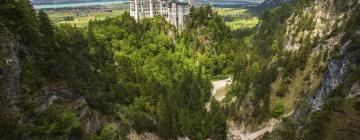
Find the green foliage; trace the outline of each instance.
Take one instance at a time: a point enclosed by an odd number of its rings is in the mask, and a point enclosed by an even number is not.
[[[211,102],[210,111],[210,115],[208,115],[207,122],[206,132],[209,137],[213,139],[221,140],[225,140],[226,138],[226,133],[227,127],[226,122],[226,118],[223,113],[219,103],[214,99]]]
[[[117,125],[114,123],[110,123],[108,124],[107,124],[104,126],[103,127],[100,134],[100,138],[98,139],[105,140],[115,140],[117,136],[117,133],[116,132],[118,129]]]
[[[283,42],[283,36],[285,32],[286,28],[287,20],[291,15],[292,11],[290,6],[285,4],[285,5],[280,6],[280,7],[265,11],[261,18],[262,20],[261,25],[259,31],[257,35],[258,41],[257,39],[254,43],[257,47],[261,53],[263,55],[268,57],[278,50],[283,48],[282,44],[275,43],[278,42]]]
[[[360,101],[358,101],[354,103],[353,107],[355,110],[360,111]]]
[[[17,121],[19,118],[10,110],[8,109],[11,107],[7,106],[1,106],[0,109],[0,125],[1,123],[0,131],[0,135],[2,139],[21,139],[20,136],[21,133],[19,125],[17,125]]]
[[[283,122],[271,133],[268,134],[270,135],[266,135],[262,138],[265,140],[270,140],[274,139],[281,140],[286,140],[293,139],[291,140],[297,139],[297,125],[298,125],[296,121],[293,120],[288,118],[289,119],[283,118]]]
[[[287,90],[288,91],[287,87],[288,89],[288,85],[284,82],[282,82],[279,87],[277,91],[276,92],[276,96],[283,97],[286,95]]]
[[[40,10],[38,14],[39,24],[39,29],[40,33],[42,33],[44,37],[48,38],[52,38],[54,36],[54,32],[52,24],[49,18],[46,13],[42,10]]]
[[[80,127],[80,123],[73,109],[61,109],[53,108],[48,111],[41,114],[40,115],[35,122],[36,126],[33,131],[32,130],[34,136],[40,138],[47,138],[45,139],[52,138],[67,138],[70,134],[73,131],[79,128]]]
[[[1,22],[7,26],[14,35],[19,36],[19,43],[25,46],[18,49],[21,63],[21,86],[22,93],[19,97],[19,107],[25,110],[22,115],[29,116],[28,120],[35,120],[21,125],[25,129],[18,132],[26,132],[29,138],[40,139],[66,139],[70,137],[82,139],[83,135],[80,122],[74,110],[62,105],[64,102],[56,102],[43,112],[38,112],[34,109],[40,104],[35,101],[42,99],[43,95],[43,89],[51,87],[62,88],[71,91],[71,97],[63,97],[72,101],[78,97],[84,97],[90,108],[112,120],[100,130],[98,134],[89,134],[95,138],[104,139],[117,139],[131,128],[139,132],[156,132],[165,139],[186,136],[195,139],[203,139],[207,138],[224,139],[226,135],[226,119],[218,104],[210,113],[204,109],[205,103],[209,100],[211,88],[210,77],[224,74],[231,63],[232,48],[230,30],[225,24],[221,17],[212,12],[211,7],[202,7],[193,11],[193,25],[181,33],[177,33],[174,27],[165,21],[164,17],[156,17],[136,22],[128,12],[117,18],[108,18],[102,21],[93,21],[89,22],[88,28],[77,28],[65,23],[54,27],[45,12],[41,11],[37,14],[27,0],[10,1],[0,5]],[[214,125],[209,133],[205,131],[207,127],[206,123]],[[13,120],[5,123],[1,126],[12,125]],[[205,36],[196,36],[204,33],[209,34],[210,39]],[[5,118],[0,121],[9,120]]]
[[[275,117],[280,117],[283,113],[284,115],[285,109],[285,105],[284,101],[281,100],[277,100],[275,103],[274,107],[272,111],[272,115]]]
[[[314,112],[311,117],[311,120],[308,127],[307,127],[305,132],[304,133],[304,138],[307,139],[323,139],[326,133],[327,128],[328,130],[328,125],[331,120],[331,115],[336,109],[336,107],[341,105],[343,101],[344,100],[338,97],[330,97],[332,98],[328,98],[322,110],[320,111]]]

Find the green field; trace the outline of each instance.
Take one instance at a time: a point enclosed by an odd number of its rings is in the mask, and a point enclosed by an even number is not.
[[[49,18],[56,24],[68,23],[79,27],[83,27],[87,26],[89,21],[92,20],[102,20],[108,17],[110,18],[119,16],[123,14],[129,6],[126,4],[114,4],[112,5],[106,5],[107,10],[99,11],[89,12],[86,10],[79,10],[75,12],[71,10],[67,11],[54,11],[48,12]],[[67,18],[72,18],[70,19],[65,19]]]
[[[92,12],[80,14],[68,12],[62,12],[51,14],[49,14],[50,19],[56,24],[67,23],[81,27],[87,26],[88,22],[91,20],[102,20],[106,18],[107,17],[114,17],[122,15],[124,12],[124,10],[113,10],[110,12]],[[63,21],[64,17],[74,17],[74,20],[72,21]]]
[[[247,9],[229,8],[215,8],[215,11],[220,15],[224,17],[224,19],[226,19],[228,18],[232,20],[225,20],[226,24],[226,25],[230,26],[233,30],[244,28],[250,28],[254,27],[258,24],[259,20],[257,17],[253,16],[250,13],[249,14]]]

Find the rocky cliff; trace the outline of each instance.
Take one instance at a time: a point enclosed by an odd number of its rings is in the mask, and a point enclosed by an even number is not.
[[[284,44],[284,49],[293,53],[297,53],[307,46],[306,39],[310,40],[309,44],[312,46],[310,53],[306,61],[304,69],[298,69],[296,75],[292,78],[289,87],[288,95],[284,98],[290,99],[287,104],[290,111],[294,111],[291,118],[280,125],[278,129],[268,137],[263,138],[280,139],[286,137],[290,137],[296,139],[315,139],[328,135],[337,136],[333,139],[337,139],[340,137],[353,139],[360,134],[352,133],[349,124],[338,123],[342,121],[351,121],[357,128],[359,124],[352,121],[360,118],[352,115],[358,111],[344,107],[354,105],[359,101],[357,85],[360,78],[358,74],[359,64],[359,37],[360,26],[358,13],[360,1],[356,0],[349,0],[345,1],[335,0],[316,0],[308,2],[299,10],[294,12],[287,22]],[[335,118],[340,114],[348,114],[348,117],[340,118]],[[343,133],[338,133],[336,128],[332,127],[342,127]],[[295,129],[292,131],[284,129]],[[319,134],[314,133],[319,132]]]
[[[357,85],[360,78],[359,74],[359,34],[360,26],[358,13],[360,2],[359,0],[317,0],[313,1],[307,0],[300,0],[291,5],[284,5],[270,10],[266,10],[258,27],[259,31],[258,36],[262,36],[257,47],[264,49],[264,54],[271,59],[265,67],[267,69],[266,75],[273,75],[273,81],[269,80],[269,84],[264,84],[260,87],[256,87],[256,83],[251,83],[246,90],[246,83],[241,83],[239,89],[241,97],[238,97],[235,112],[235,119],[241,120],[239,130],[233,132],[245,132],[242,134],[247,134],[252,135],[266,128],[271,128],[269,132],[273,132],[263,137],[265,139],[319,139],[326,136],[336,134],[329,134],[337,129],[327,127],[338,127],[347,128],[351,126],[347,124],[341,125],[340,121],[351,121],[357,127],[356,120],[360,118],[353,115],[359,112],[348,106],[356,106],[358,92]],[[355,129],[345,129],[343,133],[338,135],[351,139],[355,137],[347,135],[344,133],[351,132]],[[334,116],[339,116],[339,112],[350,115],[342,120]],[[257,93],[259,88],[261,89],[265,86],[269,86],[269,91],[263,90],[259,93]],[[272,125],[269,121],[275,118],[279,124]],[[267,102],[269,103],[269,110],[266,114]],[[271,68],[277,69],[274,75]],[[266,51],[266,48],[271,48],[272,52]],[[262,97],[264,98],[260,101],[255,99]],[[274,2],[269,0],[263,4]],[[262,96],[256,98],[256,93]],[[360,134],[354,134],[356,138]],[[230,127],[230,132],[234,129]],[[235,83],[239,82],[236,78]]]

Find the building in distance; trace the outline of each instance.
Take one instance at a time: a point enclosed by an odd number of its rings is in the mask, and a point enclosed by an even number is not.
[[[187,20],[190,12],[190,8],[194,5],[194,0],[190,0],[186,1],[182,0],[131,0],[130,3],[130,15],[135,18],[136,21],[139,21],[145,18],[151,18],[158,15],[163,16],[166,20],[168,22],[174,25],[177,29],[181,29],[184,27]]]

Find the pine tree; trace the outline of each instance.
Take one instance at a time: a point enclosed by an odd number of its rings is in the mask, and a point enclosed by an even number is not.
[[[212,139],[221,140],[225,140],[226,138],[226,131],[227,127],[226,122],[226,118],[224,112],[222,112],[220,105],[214,98],[211,102],[211,107],[210,113],[208,116],[208,122],[210,125],[207,132],[209,132],[208,133]]]
[[[40,33],[42,33],[43,34],[45,38],[50,39],[48,38],[53,38],[54,35],[53,26],[47,14],[42,10],[40,10],[38,14],[39,24],[39,29]]]

